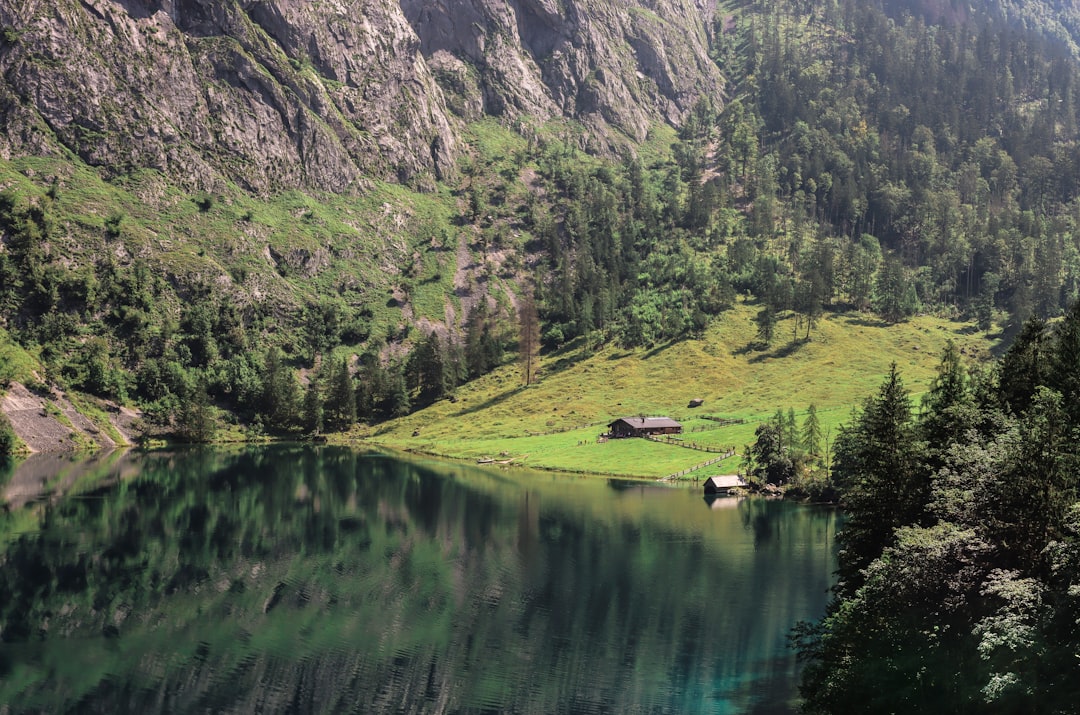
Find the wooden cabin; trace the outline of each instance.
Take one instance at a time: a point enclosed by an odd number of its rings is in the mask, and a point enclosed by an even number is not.
[[[627,417],[616,420],[608,425],[609,434],[613,437],[645,437],[657,435],[681,434],[683,425],[668,417]]]
[[[704,494],[728,494],[734,489],[741,488],[747,486],[746,482],[742,478],[737,475],[719,475],[706,478],[704,485]]]

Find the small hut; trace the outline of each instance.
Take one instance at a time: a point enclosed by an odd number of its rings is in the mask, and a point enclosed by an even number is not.
[[[704,402],[704,398],[695,398],[690,400],[687,406],[689,408],[696,408],[701,406]]]
[[[704,484],[704,493],[717,495],[730,493],[733,490],[747,486],[746,482],[737,475],[718,475],[707,478]]]
[[[608,425],[609,434],[613,437],[645,437],[657,435],[681,434],[683,425],[668,417],[628,417],[616,420]]]

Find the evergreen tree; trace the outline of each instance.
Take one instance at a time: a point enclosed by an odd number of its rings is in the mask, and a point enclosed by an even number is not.
[[[205,380],[201,380],[185,393],[180,403],[180,408],[176,416],[176,434],[181,440],[192,443],[207,443],[213,441],[217,428],[216,408],[212,405]]]
[[[352,428],[356,424],[357,418],[356,392],[349,366],[349,361],[346,356],[338,360],[331,360],[329,370],[324,407],[326,425],[331,429],[338,431],[345,431]]]
[[[429,405],[449,394],[452,385],[449,367],[446,362],[442,342],[433,330],[425,339],[418,343],[410,354],[407,363],[407,378],[409,391],[416,396],[417,404],[424,406]]]
[[[875,289],[874,307],[876,312],[889,322],[898,322],[907,316],[905,308],[905,295],[907,288],[902,264],[898,258],[890,257],[885,260],[879,273]]]
[[[772,422],[759,425],[755,432],[755,441],[751,449],[753,470],[753,476],[765,483],[773,485],[782,485],[788,483],[794,476],[795,471],[793,463],[784,444],[780,429]]]
[[[467,377],[473,379],[486,374],[501,362],[501,349],[494,334],[493,318],[490,314],[486,298],[481,298],[471,309],[465,321],[465,343],[464,348]]]
[[[789,407],[784,423],[784,428],[785,448],[790,456],[802,448],[802,446],[794,409]]]
[[[382,414],[386,417],[400,417],[409,414],[412,408],[411,400],[405,373],[405,366],[400,362],[393,362],[385,370],[386,381],[385,386],[385,391],[380,408]]]
[[[1026,411],[1034,396],[1037,386],[1046,384],[1049,343],[1045,321],[1037,316],[1033,316],[1024,323],[1020,333],[1003,356],[998,366],[1000,393],[1005,404],[1018,414]]]
[[[299,387],[292,369],[284,363],[284,357],[278,347],[271,347],[266,353],[264,365],[262,395],[260,402],[260,412],[266,418],[265,423],[275,430],[284,431],[292,429],[297,420],[299,397]]]
[[[757,337],[760,342],[766,346],[771,345],[775,332],[777,320],[775,311],[771,305],[767,304],[756,314],[755,321],[757,328]]]
[[[1074,424],[1080,425],[1080,300],[1074,303],[1061,322],[1055,327],[1053,344],[1050,359],[1048,381],[1048,385],[1059,392]]]
[[[822,457],[822,429],[817,415],[816,406],[810,403],[805,417],[802,430],[802,445],[806,452],[813,457]]]
[[[303,427],[307,433],[316,436],[322,433],[324,426],[324,409],[320,379],[313,375],[304,393],[301,414]]]
[[[923,517],[928,499],[929,479],[919,468],[920,449],[916,437],[910,398],[894,363],[876,397],[868,398],[853,425],[845,426],[837,438],[833,471],[834,477],[843,494],[849,519],[838,539],[842,547],[836,593],[846,596],[853,594],[862,581],[861,571],[887,546],[893,542],[895,530],[901,526],[917,523]]]
[[[980,420],[980,411],[969,388],[967,372],[962,362],[960,353],[954,342],[949,340],[943,353],[937,374],[928,392],[923,396],[919,427],[920,434],[928,449],[932,470],[940,464],[938,457],[952,444],[963,441],[967,431],[975,428]]]

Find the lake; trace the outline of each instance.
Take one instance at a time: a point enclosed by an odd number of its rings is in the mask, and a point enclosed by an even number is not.
[[[786,638],[794,623],[823,615],[835,565],[836,510],[761,499],[703,499],[700,489],[403,459],[337,447],[281,446],[117,454],[86,461],[38,457],[0,479],[7,506],[0,517],[0,701],[14,712],[705,713],[792,713],[796,707],[797,665]]]

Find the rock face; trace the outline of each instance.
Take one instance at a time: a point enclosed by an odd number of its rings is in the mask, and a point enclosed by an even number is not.
[[[458,145],[442,97],[419,50],[419,42],[396,3],[389,0],[326,1],[315,4],[299,0],[0,0],[0,68],[6,81],[0,89],[0,150],[7,154],[55,151],[57,141],[90,163],[122,172],[139,167],[158,169],[184,184],[210,189],[222,177],[256,192],[292,187],[345,191],[364,175],[422,182],[452,168]]]
[[[708,56],[707,28],[712,14],[710,4],[693,0],[650,0],[642,3],[619,0],[461,0],[433,3],[416,0],[401,0],[401,5],[421,41],[421,47],[445,90],[452,96],[451,106],[464,108],[466,117],[478,113],[545,118],[560,116],[578,119],[604,137],[614,128],[636,141],[644,140],[650,123],[659,119],[677,126],[702,94],[717,96],[722,88],[722,79]]]
[[[634,140],[644,139],[649,123],[660,119],[677,125],[702,93],[717,94],[722,82],[706,51],[707,9],[693,0],[653,0],[643,3],[590,0],[445,0],[439,4],[410,0],[221,0],[0,0],[0,156],[73,152],[87,162],[119,174],[142,168],[158,169],[182,185],[211,190],[223,179],[259,193],[286,188],[312,188],[344,193],[368,175],[405,181],[423,187],[452,170],[461,146],[456,134],[461,120],[490,115],[576,118],[609,140],[614,128]]]

